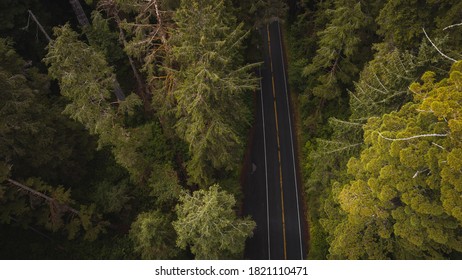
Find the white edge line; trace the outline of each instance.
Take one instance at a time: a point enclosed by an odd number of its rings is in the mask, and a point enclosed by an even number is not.
[[[266,144],[265,119],[263,101],[263,96],[262,83],[261,78],[262,80],[261,73],[261,68],[259,68],[260,80],[261,105],[262,109],[263,134],[264,146],[265,166],[265,174],[266,194],[267,222],[268,242],[268,259],[271,259],[270,238],[270,228],[269,209],[268,188],[268,181],[267,162],[267,158],[266,151],[267,153]]]
[[[288,91],[287,86],[286,73],[284,63],[284,59],[282,45],[282,36],[280,28],[279,21],[276,21],[277,23],[279,34],[279,39],[281,55],[283,71],[284,82],[286,94],[286,99],[288,110],[289,126],[291,141],[292,154],[294,171],[295,191],[297,203],[297,210],[298,220],[300,243],[300,258],[303,259],[303,250],[301,230],[300,215],[298,189],[296,170],[294,151],[294,146],[292,129],[290,111],[290,107],[288,99]]]

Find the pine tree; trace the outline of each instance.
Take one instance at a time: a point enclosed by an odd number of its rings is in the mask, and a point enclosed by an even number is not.
[[[379,25],[378,34],[383,36],[385,42],[402,50],[410,50],[414,48],[417,48],[423,36],[422,27],[427,29],[434,30],[435,26],[434,18],[439,14],[438,5],[432,5],[432,1],[416,0],[404,1],[398,0],[396,1],[387,1],[376,20]]]
[[[205,186],[213,182],[215,170],[235,171],[240,160],[243,150],[242,133],[249,123],[249,109],[243,101],[243,94],[256,87],[256,79],[248,72],[253,65],[243,65],[241,51],[242,41],[246,35],[241,24],[236,24],[236,20],[228,11],[227,1],[193,0],[195,1],[182,1],[174,17],[177,27],[172,33],[171,41],[173,58],[179,67],[174,72],[175,82],[174,95],[177,103],[176,108],[177,121],[176,128],[179,136],[188,144],[191,158],[187,165],[188,173],[192,182]]]
[[[329,15],[330,21],[324,29],[318,33],[319,39],[319,45],[316,54],[311,63],[305,67],[303,74],[306,76],[316,74],[317,80],[317,85],[312,89],[313,95],[327,99],[333,99],[340,96],[341,92],[341,86],[350,83],[353,77],[360,71],[352,59],[358,54],[359,46],[361,42],[360,33],[368,24],[371,19],[366,16],[363,12],[361,2],[345,0],[335,1],[335,6],[333,10],[325,11]]]
[[[180,202],[176,209],[178,219],[173,222],[173,226],[178,235],[177,244],[180,248],[185,249],[189,246],[196,259],[218,259],[241,258],[244,250],[245,240],[253,235],[253,230],[256,224],[249,218],[238,218],[233,210],[236,202],[233,196],[222,190],[216,184],[207,190],[200,190],[196,191],[191,195],[186,193],[180,196]]]
[[[129,171],[134,181],[139,183],[149,177],[152,162],[161,159],[165,159],[164,155],[169,152],[165,148],[165,140],[160,129],[155,121],[146,123],[135,127],[125,127],[125,122],[129,116],[136,113],[136,108],[140,103],[140,99],[134,94],[129,95],[124,101],[117,101],[111,100],[111,92],[114,86],[115,77],[112,70],[108,65],[103,55],[77,38],[77,33],[72,30],[66,25],[55,30],[56,39],[49,47],[49,51],[45,60],[49,67],[50,75],[59,81],[62,95],[71,101],[63,112],[69,115],[74,119],[80,122],[93,134],[98,134],[100,146],[112,146],[114,155],[118,163]]]

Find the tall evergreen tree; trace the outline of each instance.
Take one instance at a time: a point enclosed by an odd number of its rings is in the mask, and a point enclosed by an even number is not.
[[[178,219],[172,224],[178,236],[177,243],[179,247],[184,249],[190,246],[191,252],[195,255],[196,259],[219,259],[242,258],[246,238],[251,237],[256,224],[249,218],[238,218],[233,209],[236,202],[233,196],[221,189],[216,184],[207,190],[201,190],[195,191],[192,195],[185,193],[180,198],[180,203],[176,209]]]
[[[243,95],[256,87],[256,80],[250,73],[251,65],[244,65],[241,53],[242,41],[246,35],[241,24],[237,24],[235,18],[229,11],[230,7],[227,1],[194,0],[192,1],[182,1],[174,17],[177,28],[173,30],[171,40],[173,57],[179,67],[174,71],[175,83],[174,94],[177,104],[176,113],[178,120],[175,126],[179,136],[187,142],[191,158],[187,165],[188,173],[192,182],[205,186],[213,182],[216,170],[236,171],[243,152],[243,131],[249,124],[249,110],[243,100]]]
[[[326,11],[330,19],[325,29],[318,33],[319,39],[319,45],[316,54],[311,63],[304,70],[304,76],[316,74],[317,80],[317,85],[312,89],[313,95],[327,99],[332,99],[340,96],[341,92],[341,85],[346,85],[351,83],[352,79],[359,71],[354,59],[358,54],[359,48],[361,41],[360,34],[361,30],[369,24],[372,18],[367,17],[362,10],[361,2],[346,0],[336,0],[334,9]]]

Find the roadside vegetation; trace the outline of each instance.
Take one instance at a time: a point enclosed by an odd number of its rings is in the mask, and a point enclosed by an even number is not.
[[[21,0],[1,4],[0,68],[0,82],[2,86],[0,113],[0,208],[2,228],[0,245],[3,258],[117,258],[176,259],[195,258],[204,259],[243,258],[245,239],[252,235],[255,223],[247,217],[238,216],[242,198],[239,177],[252,111],[249,95],[257,88],[258,80],[253,71],[255,64],[247,62],[244,51],[249,37],[248,24],[238,20],[238,3],[211,0],[175,1],[108,0],[92,1],[49,1]]]
[[[312,1],[297,1],[288,18],[290,57],[289,61],[291,88],[299,100],[301,118],[299,132],[302,140],[303,174],[307,201],[310,238],[309,259],[444,259],[461,257],[462,245],[460,208],[462,201],[460,197],[461,158],[458,154],[461,146],[461,140],[455,124],[461,122],[459,102],[461,91],[459,87],[461,50],[460,21],[457,12],[461,7],[460,1],[352,1],[346,0]]]
[[[309,230],[309,259],[460,259],[462,255],[462,26],[461,0],[287,0],[87,0],[83,1],[33,0],[5,0],[0,2],[0,251],[0,259],[238,259],[243,257],[245,240],[251,236],[256,225],[250,218],[240,216],[242,193],[239,179],[253,113],[252,93],[259,85],[255,72],[261,57],[257,49],[259,38],[255,28],[277,17],[284,22],[290,85],[296,112],[300,155]]]

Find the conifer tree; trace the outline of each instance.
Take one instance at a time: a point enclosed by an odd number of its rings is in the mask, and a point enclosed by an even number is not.
[[[187,165],[187,169],[192,182],[205,186],[213,182],[215,170],[235,171],[243,151],[242,133],[249,123],[249,109],[243,101],[243,95],[256,87],[256,80],[249,72],[252,65],[243,65],[241,51],[242,41],[246,35],[242,24],[237,24],[235,17],[228,12],[229,6],[227,1],[195,0],[191,1],[182,1],[174,17],[177,28],[173,30],[171,41],[173,58],[179,67],[174,72],[175,81],[174,96],[177,104],[176,109],[177,120],[176,127],[179,136],[188,144],[191,158]]]
[[[371,19],[363,13],[361,2],[346,0],[339,0],[335,2],[335,8],[326,12],[329,15],[330,21],[323,30],[318,33],[319,39],[319,45],[316,54],[311,63],[304,70],[303,74],[306,76],[316,74],[317,80],[317,85],[312,89],[313,95],[327,99],[332,99],[340,96],[341,92],[341,86],[350,83],[353,76],[360,71],[353,61],[353,57],[357,55],[361,41],[360,34],[361,29],[367,26]]]
[[[219,259],[242,258],[246,238],[252,237],[255,224],[250,218],[238,218],[233,209],[236,202],[233,196],[220,189],[218,185],[214,185],[207,190],[200,190],[196,191],[191,195],[185,192],[180,198],[180,202],[176,209],[178,219],[173,222],[173,226],[178,235],[177,244],[180,248],[184,249],[190,246],[191,252],[195,255],[196,259]]]
[[[149,177],[152,160],[162,159],[166,151],[155,153],[150,148],[161,150],[165,147],[165,140],[156,122],[151,122],[135,127],[126,127],[124,123],[127,117],[136,113],[136,106],[140,104],[140,99],[134,94],[129,95],[124,101],[117,101],[111,100],[111,92],[114,86],[115,75],[102,54],[78,39],[77,33],[71,30],[67,25],[54,30],[57,37],[49,47],[49,51],[45,60],[49,67],[50,75],[59,81],[61,89],[61,94],[71,101],[63,112],[69,115],[74,119],[82,123],[91,133],[99,136],[99,146],[111,146],[117,162],[129,171],[134,181],[139,183]],[[153,158],[145,157],[150,154]]]

